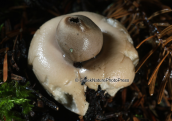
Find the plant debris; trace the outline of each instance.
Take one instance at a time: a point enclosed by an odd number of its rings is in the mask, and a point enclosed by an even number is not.
[[[12,119],[18,121],[18,120],[45,121],[73,120],[78,121],[98,121],[102,120],[109,121],[159,121],[163,120],[168,121],[172,120],[171,114],[172,114],[172,65],[171,61],[172,57],[172,10],[169,5],[172,5],[172,1],[168,0],[163,1],[155,0],[73,0],[49,0],[13,0],[15,1],[5,0],[0,5],[0,53],[0,80],[2,80],[0,83],[0,120],[8,121]],[[42,87],[27,64],[27,55],[30,42],[37,29],[44,23],[54,17],[77,11],[89,11],[98,13],[111,18],[117,19],[126,27],[134,42],[134,45],[137,49],[140,57],[140,61],[136,68],[136,74],[134,82],[131,86],[120,90],[113,98],[111,97],[99,87],[97,91],[87,88],[86,94],[87,100],[90,103],[88,111],[84,117],[75,114],[69,111],[51,97],[47,93]],[[82,63],[75,63],[74,66],[79,68],[82,67]],[[83,86],[85,82],[83,78]]]

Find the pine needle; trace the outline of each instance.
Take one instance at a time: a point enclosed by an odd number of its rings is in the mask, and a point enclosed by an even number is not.
[[[7,51],[6,51],[3,64],[3,82],[6,82],[8,77],[8,68],[7,55]]]
[[[155,74],[155,76],[154,76],[152,81],[149,86],[149,92],[150,96],[153,96],[155,87],[155,84],[157,76],[159,69],[158,70]]]
[[[147,60],[156,50],[160,45],[160,44],[159,42],[158,46],[153,49],[141,60],[136,69],[135,73],[139,72],[138,71]]]
[[[162,38],[163,36],[167,34],[168,31],[172,30],[172,25],[169,26],[162,31],[161,32],[158,38]]]
[[[159,94],[158,95],[158,99],[157,103],[160,104],[160,102],[161,102],[164,91],[165,88],[168,81],[168,76],[169,78],[168,74],[169,76],[169,69],[167,69],[165,73],[165,75],[163,79],[161,84],[160,85]]]
[[[149,80],[148,85],[150,84],[153,79],[153,78],[158,70],[159,70],[159,68],[163,62],[169,54],[171,52],[167,51],[167,53],[157,66],[151,76]]]
[[[165,47],[165,45],[166,45],[170,42],[172,41],[172,36],[171,36],[167,38],[165,44],[164,42],[162,46]]]
[[[136,47],[137,50],[143,43],[152,38],[156,36],[157,35],[153,35],[149,37],[139,43]]]
[[[158,11],[156,12],[149,17],[148,20],[152,19],[154,17],[164,13],[171,12],[172,12],[172,10],[170,9],[164,9],[160,11]]]

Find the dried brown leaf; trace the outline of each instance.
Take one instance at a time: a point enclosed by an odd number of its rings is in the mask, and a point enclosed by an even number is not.
[[[11,74],[11,79],[18,81],[23,80],[24,80],[26,79],[20,76],[19,75]]]

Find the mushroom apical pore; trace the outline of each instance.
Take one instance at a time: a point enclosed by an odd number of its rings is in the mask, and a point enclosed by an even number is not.
[[[118,90],[131,84],[133,81],[135,74],[135,67],[138,62],[138,54],[133,46],[133,42],[126,29],[116,20],[110,18],[106,18],[100,15],[94,13],[86,12],[79,12],[60,16],[50,20],[41,26],[41,27],[35,34],[33,38],[30,46],[28,60],[29,64],[33,66],[33,70],[36,76],[47,92],[53,95],[54,99],[61,103],[68,109],[80,115],[85,115],[89,105],[86,99],[84,90],[87,86],[92,89],[97,90],[99,84],[102,90],[104,90],[113,97]],[[76,62],[83,62],[81,68],[77,68],[72,65]],[[81,85],[81,80],[86,77],[90,82],[86,81],[84,85]]]

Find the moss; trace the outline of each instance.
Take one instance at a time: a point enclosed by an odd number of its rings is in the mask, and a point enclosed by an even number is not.
[[[26,85],[21,85],[16,81],[8,82],[8,81],[0,85],[0,119],[2,120],[6,119],[6,121],[11,121],[13,119],[19,121],[24,119],[20,118],[22,117],[30,112],[33,106],[29,102],[31,101],[27,98],[32,96],[31,91],[27,90],[26,87],[30,84],[28,83],[24,84]]]

